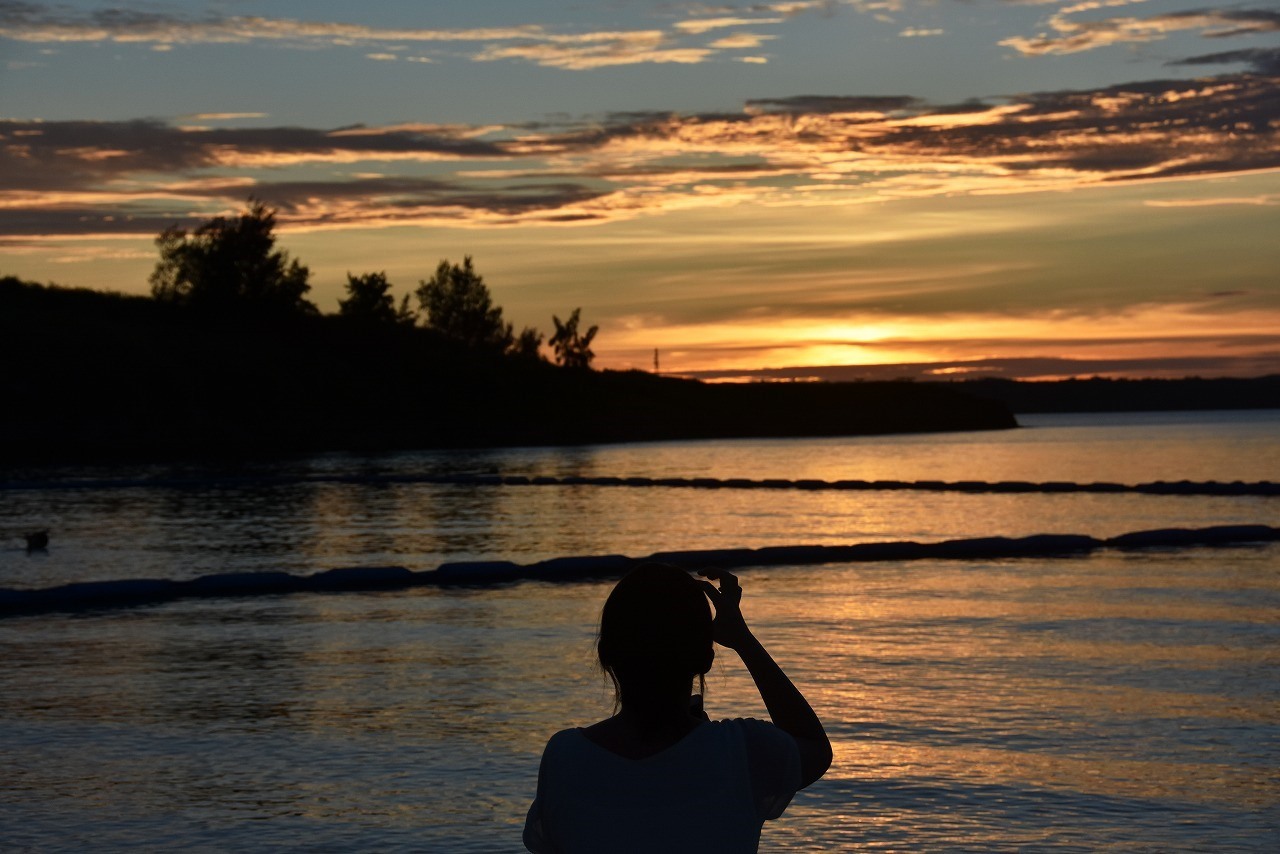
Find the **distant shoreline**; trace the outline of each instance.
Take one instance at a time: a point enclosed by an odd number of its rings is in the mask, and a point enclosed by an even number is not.
[[[1005,404],[952,386],[904,382],[711,384],[635,371],[595,371],[477,350],[422,327],[374,326],[331,315],[285,316],[240,311],[200,312],[147,299],[31,286],[14,280],[0,290],[0,361],[11,368],[0,375],[0,464],[271,457],[330,452],[376,452],[445,448],[555,446],[684,439],[777,438],[1008,429],[1018,426]]]
[[[10,369],[0,374],[0,464],[258,458],[333,452],[382,452],[432,449],[578,445],[701,439],[818,437],[1010,429],[1018,426],[1014,413],[1280,408],[1280,375],[1250,379],[1008,381],[1004,380],[708,383],[636,371],[595,371],[470,349],[427,328],[360,324],[338,316],[281,316],[239,312],[203,313],[146,299],[39,287],[12,281],[0,290],[0,358]]]
[[[318,395],[314,382],[305,382],[308,392],[277,405],[252,388],[247,405],[239,388],[215,377],[196,384],[195,393],[168,398],[135,398],[123,407],[117,400],[119,383],[90,382],[102,405],[83,408],[78,414],[52,401],[13,409],[0,420],[0,464],[234,459],[292,456],[331,452],[366,453],[504,447],[546,447],[663,441],[879,435],[1013,429],[1020,425],[1003,404],[944,387],[910,383],[710,385],[631,372],[563,372],[549,367],[546,372],[473,376],[460,387],[438,387],[436,406],[415,410],[393,396],[381,401],[364,397],[364,387],[330,388]]]
[[[991,379],[969,380],[935,384],[953,387],[983,398],[1003,403],[1016,414],[1091,412],[1136,412],[1280,409],[1280,374],[1252,378],[1113,379],[1097,378],[1048,381],[1022,381]]]

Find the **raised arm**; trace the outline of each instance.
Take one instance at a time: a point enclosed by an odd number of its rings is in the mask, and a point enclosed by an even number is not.
[[[704,569],[699,574],[719,582],[719,589],[707,581],[700,582],[715,608],[714,641],[736,651],[751,674],[774,724],[792,736],[800,748],[802,789],[822,777],[832,761],[832,747],[821,722],[808,702],[749,629],[741,612],[742,590],[735,575],[718,569]]]

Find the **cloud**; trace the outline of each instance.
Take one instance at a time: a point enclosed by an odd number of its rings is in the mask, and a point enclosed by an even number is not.
[[[1164,361],[1170,357],[1203,364],[1270,365],[1273,372],[1280,349],[1274,306],[1259,312],[1240,307],[1230,311],[1204,311],[1215,300],[1170,304],[1147,303],[1094,312],[1031,309],[991,311],[990,296],[967,310],[942,312],[905,310],[898,300],[853,310],[813,302],[813,290],[770,279],[772,287],[743,297],[753,308],[731,316],[675,311],[636,315],[618,320],[624,331],[644,330],[634,338],[672,354],[683,349],[683,357],[669,361],[726,373],[699,373],[703,378],[768,379],[812,378],[837,379],[875,378],[879,371],[914,364],[920,371],[901,371],[907,375],[943,372],[977,373],[1010,362],[1041,362],[1046,354],[1077,354],[1086,369],[1107,363]],[[787,312],[796,297],[810,297],[809,311]],[[845,291],[859,291],[862,282],[845,281]],[[769,365],[779,370],[741,370],[751,366]]]
[[[137,192],[45,193],[40,209],[33,211],[29,200],[0,192],[0,229],[9,244],[20,238],[79,234],[97,238],[106,235],[152,235],[169,226],[195,227],[211,214],[239,204],[248,193],[271,202],[283,227],[294,229],[369,228],[395,225],[506,224],[517,221],[559,222],[595,218],[590,204],[609,193],[568,182],[486,187],[447,181],[385,177],[341,181],[217,182],[159,187]],[[191,211],[191,202],[216,202],[205,214]],[[157,202],[178,202],[171,212],[157,213]]]
[[[738,16],[745,14],[754,15],[781,16],[785,19],[809,12],[833,13],[839,5],[856,5],[857,0],[775,0],[775,2],[755,3],[744,6],[736,6],[728,5],[711,7],[699,5],[696,14],[704,16],[721,16],[717,18],[694,18],[694,25],[703,20],[721,20],[758,22],[760,18],[744,19]]]
[[[184,173],[209,168],[375,160],[428,160],[503,157],[505,148],[458,133],[445,126],[402,126],[382,129],[348,128],[329,131],[294,127],[258,128],[178,128],[153,119],[118,122],[72,121],[55,122],[0,120],[0,190],[13,189],[44,190],[153,173]]]
[[[1195,18],[1204,16],[1213,21],[1215,26],[1203,35],[1212,38],[1230,37],[1268,32],[1280,32],[1280,11],[1239,9],[1224,9],[1179,13],[1183,15]],[[1176,18],[1179,14],[1169,16]]]
[[[719,50],[746,49],[759,47],[765,42],[776,38],[776,36],[750,33],[737,33],[709,43],[708,47]]]
[[[45,5],[3,0],[0,4],[0,38],[39,43],[100,42],[186,44],[280,42],[302,45],[345,45],[369,43],[420,42],[468,42],[519,39],[573,39],[581,36],[551,33],[536,25],[509,27],[458,29],[376,28],[365,25],[245,16],[207,16],[199,18],[121,8],[100,9],[77,15],[62,6],[62,11]]]
[[[945,34],[945,30],[938,28],[926,29],[922,28],[908,27],[899,32],[899,36],[904,38],[931,37],[940,36]]]
[[[837,382],[909,379],[920,380],[993,378],[1031,380],[1102,377],[1182,378],[1190,376],[1209,377],[1253,377],[1271,373],[1280,357],[1280,346],[1273,350],[1250,355],[1201,355],[1170,357],[1080,359],[1053,357],[974,358],[958,360],[877,364],[809,366],[751,370],[708,370],[681,372],[679,376],[712,381],[774,381],[813,380]]]
[[[746,102],[747,110],[767,113],[800,114],[869,113],[880,115],[921,106],[920,100],[906,96],[834,96],[801,95],[782,98],[750,99]]]
[[[475,43],[466,57],[474,61],[520,60],[558,69],[579,70],[643,63],[702,63],[720,51],[756,47],[771,36],[741,34],[721,39],[711,45],[686,43],[690,39],[718,29],[745,25],[758,26],[782,23],[786,17],[728,16],[677,21],[672,30],[614,30],[571,32],[556,31],[534,24],[503,27],[440,29],[377,27],[338,22],[208,14],[202,18],[113,7],[79,14],[69,9],[8,0],[0,0],[0,38],[35,43],[93,43],[106,42],[144,44],[158,50],[186,44],[268,43],[289,47],[361,47],[372,60],[395,61],[406,44],[441,43]],[[405,58],[417,62],[432,62],[427,56]]]
[[[1174,200],[1170,199],[1160,200],[1148,200],[1143,203],[1149,207],[1164,208],[1207,207],[1230,206],[1280,206],[1280,195],[1272,194],[1259,194],[1250,196],[1207,198]]]
[[[179,120],[194,121],[230,121],[248,119],[257,119],[269,117],[267,113],[259,112],[203,112],[179,116]]]
[[[524,59],[544,66],[572,70],[584,70],[604,67],[645,63],[663,63],[696,64],[704,61],[716,51],[710,48],[678,48],[662,47],[664,39],[661,33],[631,34],[624,38],[597,44],[536,44],[493,46],[487,48],[472,56],[476,61],[490,61],[510,59]]]
[[[156,253],[152,250],[94,245],[77,245],[47,258],[50,262],[56,264],[74,264],[97,263],[107,261],[153,261]]]
[[[1247,48],[1242,49],[1192,57],[1170,62],[1170,65],[1179,66],[1213,64],[1243,63],[1250,66],[1256,73],[1280,77],[1280,48]]]
[[[1011,47],[1024,56],[1059,55],[1076,53],[1116,44],[1147,42],[1163,39],[1170,33],[1187,30],[1199,30],[1204,37],[1219,38],[1280,31],[1280,13],[1267,10],[1229,9],[1210,9],[1155,15],[1147,18],[1129,17],[1113,17],[1096,20],[1077,20],[1075,16],[1102,8],[1109,8],[1143,2],[1143,0],[1086,0],[1055,11],[1046,22],[1055,35],[1040,35],[1032,38],[1012,37],[998,43],[1003,46]]]
[[[848,205],[938,195],[1019,193],[1175,177],[1280,169],[1280,78],[1230,73],[1200,80],[1149,81],[1091,90],[1044,93],[984,103],[932,106],[910,97],[805,95],[750,100],[740,112],[684,115],[672,113],[618,114],[599,121],[505,127],[414,124],[316,129],[293,127],[182,127],[156,120],[117,122],[0,120],[0,234],[146,233],[160,217],[198,218],[240,203],[251,193],[283,208],[284,222],[296,228],[435,222],[478,225],[530,222],[591,223],[700,208]],[[244,177],[247,169],[278,171],[279,178]]]
[[[729,28],[743,26],[754,26],[783,23],[785,19],[776,17],[769,18],[719,17],[713,18],[692,19],[678,22],[674,26],[680,31],[692,34],[702,34],[717,29]]]

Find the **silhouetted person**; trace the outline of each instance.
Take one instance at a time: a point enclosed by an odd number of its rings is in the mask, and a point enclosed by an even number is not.
[[[708,568],[699,574],[719,581],[719,588],[668,565],[645,564],[624,577],[609,595],[602,612],[597,650],[600,665],[615,684],[615,715],[588,727],[562,730],[551,737],[541,758],[536,798],[528,812],[523,842],[532,852],[618,852],[726,854],[756,851],[763,822],[780,816],[796,792],[823,776],[832,759],[831,745],[813,709],[747,627],[740,610],[742,590],[733,574]],[[713,641],[736,651],[750,672],[774,723],[748,719],[709,721],[701,711],[701,696],[690,696],[695,676],[701,687],[714,659]],[[713,623],[708,597],[717,610]]]
[[[49,540],[48,531],[40,531],[23,534],[26,541],[26,550],[29,552],[46,550]]]

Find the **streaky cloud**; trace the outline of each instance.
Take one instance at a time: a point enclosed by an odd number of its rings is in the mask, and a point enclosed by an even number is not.
[[[575,45],[550,44],[544,43],[490,46],[473,55],[475,61],[490,61],[512,59],[523,59],[543,66],[572,70],[586,70],[613,66],[655,63],[697,64],[705,61],[716,52],[712,47],[701,48],[663,47],[664,39],[660,33],[648,39],[622,39],[601,44]]]
[[[720,17],[715,18],[695,18],[677,22],[674,27],[680,31],[692,34],[701,34],[718,29],[747,26],[756,26],[782,23],[786,19],[775,17],[770,18]]]
[[[1267,32],[1280,32],[1280,11],[1259,9],[1210,9],[1190,12],[1174,13],[1169,17],[1177,18],[1181,15],[1189,17],[1208,16],[1214,20],[1216,28],[1204,33],[1207,38],[1223,38]]]
[[[708,47],[718,50],[750,49],[762,46],[765,42],[776,38],[777,36],[752,33],[735,33],[710,43]]]
[[[591,34],[579,35],[551,33],[538,25],[463,29],[378,28],[355,24],[246,16],[209,15],[199,18],[121,8],[99,9],[80,15],[42,5],[19,2],[1,2],[0,7],[0,37],[35,43],[82,42],[162,43],[167,44],[242,43],[260,41],[336,44],[403,41],[420,42],[482,41],[531,38],[540,39],[572,39],[591,38]]]
[[[1280,31],[1280,13],[1267,10],[1233,9],[1207,9],[1161,14],[1143,18],[1130,16],[1081,21],[1074,17],[1084,12],[1136,3],[1142,0],[1086,0],[1059,9],[1046,20],[1053,33],[1029,37],[1015,36],[998,42],[1026,56],[1061,55],[1083,52],[1119,44],[1158,41],[1177,31],[1199,30],[1205,38],[1223,38]]]
[[[899,32],[899,36],[905,38],[937,37],[945,34],[946,30],[939,28],[924,28],[908,27]]]
[[[267,118],[269,114],[262,112],[203,112],[179,116],[178,120],[193,121],[228,121]]]
[[[493,158],[507,156],[503,148],[490,142],[453,135],[438,127],[432,131],[397,128],[358,133],[351,129],[329,131],[295,127],[253,128],[179,128],[157,120],[146,119],[118,122],[92,121],[34,121],[0,120],[0,177],[0,189],[44,190],[70,186],[81,187],[92,181],[142,173],[171,173],[238,164],[274,162],[278,165],[329,160],[419,158]]]
[[[1249,196],[1238,196],[1192,199],[1151,199],[1144,202],[1145,206],[1161,208],[1210,207],[1233,206],[1257,206],[1261,207],[1280,206],[1280,194],[1264,194]],[[1226,295],[1226,292],[1219,292],[1218,296]],[[1243,292],[1231,292],[1232,295]]]
[[[359,222],[361,206],[370,224],[440,220],[479,226],[527,221],[587,224],[701,208],[747,204],[789,207],[862,204],[925,196],[1017,193],[1173,178],[1280,169],[1280,77],[1244,73],[1189,80],[1153,80],[1088,90],[1038,93],[935,107],[908,96],[800,95],[749,100],[740,112],[684,114],[666,112],[620,113],[597,120],[564,120],[507,127],[412,123],[320,129],[297,127],[183,127],[152,119],[116,122],[0,120],[0,208],[50,214],[4,224],[20,234],[119,232],[150,227],[146,218],[160,209],[201,216],[212,204],[222,211],[252,193],[283,206],[297,228]],[[245,170],[302,168],[329,173],[306,181],[245,179]]]
[[[119,43],[145,44],[162,51],[176,44],[242,44],[265,42],[288,47],[363,47],[369,60],[433,62],[432,56],[401,57],[396,51],[405,44],[476,43],[482,46],[468,55],[471,61],[521,60],[552,68],[580,71],[612,66],[651,63],[697,64],[721,51],[757,47],[767,36],[738,34],[711,45],[678,44],[680,37],[696,36],[728,26],[781,24],[786,17],[732,17],[698,18],[677,22],[672,30],[612,30],[571,32],[552,30],[538,24],[454,29],[376,27],[340,22],[210,14],[198,17],[111,7],[79,14],[63,8],[4,0],[0,4],[0,38],[33,43]]]
[[[707,370],[682,372],[680,376],[711,381],[771,381],[816,380],[829,382],[909,379],[920,380],[995,378],[1015,380],[1038,380],[1093,377],[1142,376],[1156,378],[1259,376],[1271,373],[1280,355],[1278,350],[1247,356],[1190,356],[1100,359],[1048,357],[1015,357],[856,365],[822,365],[750,370]]]
[[[1181,66],[1242,63],[1250,66],[1255,73],[1272,76],[1280,76],[1280,47],[1274,48],[1247,48],[1197,56],[1171,61],[1168,65]]]
[[[841,96],[799,95],[779,98],[750,99],[745,103],[748,110],[757,110],[767,113],[802,114],[864,113],[868,112],[885,114],[919,107],[923,103],[915,98],[907,96]]]

